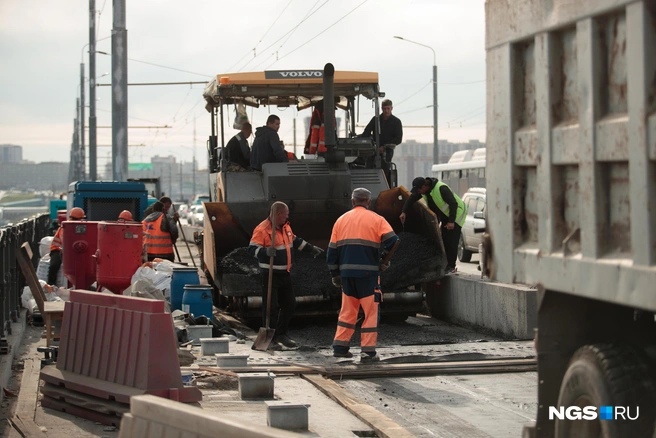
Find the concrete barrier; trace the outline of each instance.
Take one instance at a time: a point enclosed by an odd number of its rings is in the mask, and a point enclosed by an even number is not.
[[[141,394],[151,394],[184,402],[197,402],[203,398],[199,388],[183,387],[177,352],[177,343],[170,314],[165,312],[163,301],[110,294],[73,290],[65,308],[57,366],[44,368],[40,375],[44,381],[103,399],[112,399],[122,403],[128,403],[131,396]]]
[[[132,397],[130,413],[124,415],[121,424],[119,438],[158,438],[162,437],[211,438],[219,436],[223,438],[289,438],[306,436],[284,430],[256,425],[243,421],[221,417],[217,414],[211,413],[199,408],[152,396],[146,395]]]
[[[459,274],[446,276],[435,287],[428,289],[426,300],[433,316],[454,323],[472,326],[496,332],[508,337],[520,339],[534,339],[534,330],[537,326],[537,289],[522,285],[500,283],[482,280],[477,277]]]

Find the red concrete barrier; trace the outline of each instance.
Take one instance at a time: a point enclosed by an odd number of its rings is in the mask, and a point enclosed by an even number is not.
[[[164,301],[77,290],[72,290],[71,301],[66,303],[61,331],[57,368],[45,367],[41,372],[41,377],[44,381],[97,397],[127,403],[132,395],[150,394],[182,402],[197,402],[203,398],[198,387],[183,387],[177,352],[177,342],[170,314],[164,312]]]

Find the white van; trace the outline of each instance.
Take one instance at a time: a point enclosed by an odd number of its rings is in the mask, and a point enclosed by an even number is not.
[[[467,206],[468,210],[464,225],[463,226],[457,252],[458,260],[462,262],[470,262],[473,253],[478,253],[480,244],[482,243],[483,233],[474,231],[484,229],[486,226],[485,218],[486,196],[486,188],[470,188],[462,197],[463,201]]]

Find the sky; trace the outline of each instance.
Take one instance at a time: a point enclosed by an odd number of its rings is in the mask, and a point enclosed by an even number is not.
[[[438,137],[452,142],[485,141],[485,95],[484,0],[193,0],[186,2],[166,0],[127,1],[128,83],[206,81],[220,73],[288,69],[321,69],[329,61],[338,70],[378,71],[380,87],[394,103],[394,114],[404,122],[404,139],[433,144],[432,65],[438,65]],[[0,144],[23,145],[23,158],[35,162],[69,160],[77,100],[80,96],[80,63],[85,63],[85,78],[88,74],[89,0],[0,0],[0,56],[5,60],[0,71]],[[178,161],[191,162],[195,152],[199,162],[205,162],[206,140],[210,132],[210,118],[202,100],[203,85],[128,86],[128,162],[148,162],[153,155],[176,156]],[[254,126],[263,126],[269,113],[281,116],[280,138],[288,145],[293,144],[293,118],[297,118],[297,143],[305,142],[302,118],[309,117],[309,111],[297,112],[295,108],[267,108],[248,113]],[[97,87],[98,167],[111,160],[111,129],[101,127],[111,125],[111,87]],[[112,0],[96,0],[97,20],[97,50],[111,54]],[[111,56],[96,54],[97,84],[111,83]],[[360,131],[374,113],[370,104],[361,102],[357,123]],[[84,92],[88,106],[88,83]]]

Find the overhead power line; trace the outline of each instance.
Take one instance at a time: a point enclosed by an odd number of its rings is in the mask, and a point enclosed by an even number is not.
[[[322,30],[313,37],[308,40],[304,43],[298,46],[294,49],[290,51],[276,59],[276,62],[281,59],[282,59],[298,50],[306,45],[321,35],[323,35],[327,30],[331,28],[337,24],[356,10],[366,3],[369,0],[364,0],[359,4],[352,9],[347,13],[341,17],[336,21],[327,27]]]
[[[208,81],[184,81],[180,82],[153,82],[131,83],[126,84],[129,86],[155,86],[176,85],[193,85],[202,84],[204,85],[208,83]],[[111,83],[102,83],[97,85],[98,87],[111,86]]]

